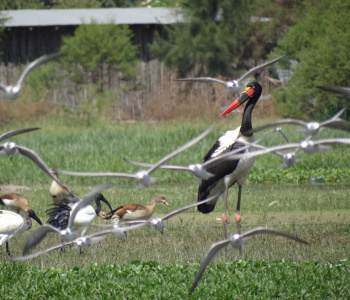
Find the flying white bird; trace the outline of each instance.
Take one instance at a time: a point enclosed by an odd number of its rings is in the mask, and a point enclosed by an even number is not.
[[[143,226],[143,224],[136,225],[125,227],[121,227],[95,232],[85,236],[80,236],[80,237],[68,242],[63,242],[48,248],[29,254],[21,256],[11,258],[8,260],[15,262],[22,261],[36,257],[41,255],[55,250],[62,249],[62,247],[70,246],[74,249],[79,248],[84,248],[98,243],[104,239],[106,235],[110,234],[114,234],[118,237],[121,233],[125,235],[125,232],[137,229]]]
[[[348,98],[350,98],[350,88],[346,87],[341,87],[323,86],[317,86],[317,88],[322,89],[322,90],[334,93],[340,94]]]
[[[218,251],[227,246],[230,245],[234,248],[233,249],[241,248],[248,239],[250,237],[257,234],[272,234],[277,235],[291,239],[304,244],[308,245],[309,243],[292,235],[279,231],[262,227],[256,227],[241,234],[235,233],[230,238],[219,241],[212,244],[209,249],[205,257],[200,266],[189,292],[190,295],[193,292],[202,276],[206,268]]]
[[[37,67],[51,60],[59,58],[63,56],[65,54],[59,53],[54,53],[56,54],[44,55],[38,58],[29,64],[22,73],[17,81],[15,85],[11,85],[7,86],[2,83],[0,83],[0,89],[3,90],[3,95],[6,99],[13,100],[17,99],[19,96],[21,92],[21,86],[23,81],[28,74]]]
[[[255,128],[253,131],[255,133],[270,127],[274,127],[284,125],[299,125],[304,127],[304,133],[308,136],[315,136],[323,127],[327,127],[346,131],[350,132],[350,122],[344,120],[338,117],[345,111],[345,107],[339,111],[339,112],[329,119],[319,123],[314,121],[306,122],[301,120],[293,119],[284,119]]]
[[[156,182],[156,178],[151,177],[151,174],[159,168],[165,163],[172,158],[181,152],[192,146],[209,134],[213,130],[213,125],[206,130],[195,138],[178,148],[169,154],[160,159],[157,163],[153,164],[148,170],[141,170],[133,174],[128,173],[116,172],[78,172],[62,170],[57,170],[58,173],[74,176],[99,177],[106,177],[127,178],[136,179],[138,182],[138,188],[143,189],[141,188],[146,188],[150,186]]]
[[[22,155],[26,157],[32,161],[41,169],[54,180],[60,185],[62,186],[62,185],[58,180],[50,171],[46,164],[35,152],[28,148],[21,146],[20,146],[13,142],[7,142],[5,143],[0,145],[0,156],[7,155],[7,156],[11,156],[11,160],[14,155]]]
[[[16,135],[28,132],[40,129],[41,128],[35,127],[37,128],[31,128],[16,130],[10,131],[5,133],[1,135],[0,136],[0,141],[1,141]]]
[[[226,86],[226,91],[233,94],[236,93],[240,93],[243,88],[241,86],[242,81],[253,74],[261,72],[262,70],[271,65],[286,57],[286,55],[280,57],[257,66],[252,68],[245,73],[239,78],[228,81],[221,80],[216,78],[207,77],[187,78],[176,79],[176,81],[182,81],[203,82],[215,82],[220,83]]]

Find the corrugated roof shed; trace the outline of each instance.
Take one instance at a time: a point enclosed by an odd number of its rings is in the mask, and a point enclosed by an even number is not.
[[[107,8],[105,9],[63,9],[41,10],[15,10],[1,11],[1,15],[11,19],[6,21],[4,27],[24,27],[47,26],[59,26],[80,25],[84,23],[90,23],[92,19],[101,24],[113,22],[116,24],[163,24],[163,25],[175,23],[182,20],[178,9],[174,8]]]

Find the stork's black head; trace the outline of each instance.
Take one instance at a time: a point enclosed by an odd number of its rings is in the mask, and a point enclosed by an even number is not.
[[[262,92],[262,88],[260,84],[257,82],[251,82],[247,84],[246,89],[242,92],[241,96],[232,103],[221,115],[222,116],[234,110],[240,106],[247,101],[250,100],[255,104],[258,100],[260,97]]]

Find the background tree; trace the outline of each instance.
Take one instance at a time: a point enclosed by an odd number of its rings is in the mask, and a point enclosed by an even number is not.
[[[177,70],[180,76],[184,76],[190,71],[199,66],[198,75],[215,76],[219,75],[231,77],[239,76],[243,70],[250,68],[265,59],[277,44],[278,39],[283,35],[284,31],[300,17],[301,0],[183,0],[182,5],[185,16],[185,21],[168,28],[165,37],[156,37],[155,44],[150,46],[154,56],[160,58],[169,67]]]
[[[79,26],[76,30],[74,36],[67,36],[63,38],[63,45],[60,51],[65,54],[64,61],[66,62],[65,67],[68,71],[74,74],[75,78],[78,82],[87,72],[92,72],[92,81],[100,86],[98,89],[101,93],[103,89],[102,76],[102,69],[105,64],[109,68],[113,68],[122,73],[125,80],[131,80],[136,76],[137,70],[136,46],[132,45],[131,40],[132,36],[132,32],[127,25],[116,25],[112,22],[108,24],[97,24],[94,20],[89,24],[84,24]],[[78,66],[81,68],[79,72]]]
[[[279,88],[275,93],[276,98],[290,117],[304,117],[325,118],[329,117],[346,105],[348,101],[342,97],[321,91],[314,86],[319,85],[332,85],[350,87],[350,41],[349,37],[350,27],[350,3],[342,0],[334,0],[330,2],[326,0],[315,1],[311,0],[305,0],[305,5],[304,9],[305,17],[295,25],[289,28],[286,34],[278,44],[278,51],[281,53],[287,53],[298,62],[293,69],[294,75],[285,87]],[[349,117],[349,110],[346,115]]]
[[[44,0],[3,0],[1,1],[0,2],[0,9],[3,10],[11,10],[30,9],[41,9],[48,8]]]
[[[233,72],[232,63],[240,64],[237,55],[242,47],[242,41],[244,41],[250,22],[250,11],[251,1],[247,0],[187,0],[182,4],[184,17],[184,21],[168,28],[166,39],[157,36],[154,44],[149,46],[153,54],[159,58],[169,67],[177,70],[180,76],[185,75],[199,65],[201,67],[197,75],[204,75],[213,76],[217,75],[232,76]]]
[[[97,0],[101,3],[101,7],[107,8],[118,7],[136,7],[139,1],[140,0]]]

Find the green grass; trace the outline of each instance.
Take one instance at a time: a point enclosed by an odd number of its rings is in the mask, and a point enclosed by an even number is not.
[[[345,299],[349,293],[349,271],[348,250],[350,246],[350,207],[348,203],[350,196],[350,170],[349,166],[350,152],[346,146],[334,145],[332,151],[310,156],[303,156],[304,161],[297,164],[295,168],[278,169],[282,159],[272,154],[258,157],[244,187],[242,198],[242,224],[243,230],[259,225],[267,226],[297,235],[311,243],[308,247],[282,238],[270,236],[256,236],[245,244],[242,257],[236,251],[228,258],[224,251],[219,252],[205,273],[192,298],[211,299],[265,299],[279,297],[283,299]],[[224,235],[220,218],[223,206],[220,200],[215,211],[208,215],[203,215],[192,209],[167,221],[164,235],[150,227],[129,233],[126,240],[119,240],[110,235],[99,244],[85,249],[82,255],[77,250],[67,249],[64,254],[59,251],[49,253],[22,263],[7,263],[7,256],[4,249],[0,249],[0,298],[9,299],[31,298],[46,299],[50,296],[57,299],[89,298],[103,299],[116,297],[126,299],[162,299],[185,298],[201,261],[212,242],[220,240]],[[110,123],[98,119],[88,127],[84,121],[58,115],[54,118],[23,122],[14,122],[2,128],[0,132],[39,125],[41,130],[12,138],[19,144],[33,149],[45,160],[49,167],[80,171],[112,171],[135,172],[140,169],[122,162],[122,157],[154,163],[160,158],[197,135],[211,125],[204,123],[177,122],[159,123]],[[123,179],[110,179],[113,185],[103,193],[113,206],[129,203],[147,204],[158,194],[166,195],[169,206],[157,205],[154,216],[158,216],[177,208],[196,201],[198,182],[190,173],[159,170],[153,174],[160,180],[148,189],[137,190],[135,181]],[[12,159],[1,157],[0,179],[1,193],[19,192],[29,199],[31,207],[44,222],[47,218],[45,212],[51,202],[48,192],[51,179],[24,157],[16,156]],[[225,120],[217,123],[216,129],[202,141],[171,160],[171,164],[187,164],[201,161],[204,155],[220,135],[219,130],[225,131],[237,127],[237,121]],[[82,196],[89,192],[100,180],[96,178],[81,178],[60,175],[60,179],[77,195]],[[21,254],[25,240],[38,225],[34,224],[34,229],[10,239],[10,249],[13,257]],[[237,187],[233,186],[229,192],[229,233],[235,232],[233,213],[237,197]],[[36,249],[42,249],[60,242],[56,235],[48,235]],[[285,127],[284,131],[291,141],[299,141],[304,136],[291,127]],[[274,133],[262,142],[268,146],[284,142],[280,134]],[[348,137],[349,135],[340,131],[322,130],[320,137]],[[324,177],[326,182],[312,185],[306,183],[310,177]],[[269,121],[261,120],[256,122],[257,126]],[[104,224],[103,219],[97,219],[96,224]]]
[[[12,264],[4,263],[0,265],[0,279],[2,283],[0,287],[1,299],[75,299],[79,298],[90,299],[189,299],[273,299],[277,298],[286,299],[347,299],[350,292],[350,284],[348,279],[350,274],[350,260],[343,260],[335,264],[323,264],[313,261],[297,264],[291,261],[270,261],[266,260],[250,261],[240,261],[211,265],[207,269],[192,296],[188,296],[188,291],[199,264],[186,265],[175,263],[166,266],[153,262],[144,262],[136,261],[127,265],[100,265],[93,263],[83,269],[75,267],[68,270],[63,270],[54,267],[47,269],[43,269],[36,267],[28,267],[23,264]]]
[[[140,168],[128,164],[120,159],[124,157],[145,162],[156,162],[162,157],[194,137],[207,128],[211,124],[186,122],[148,123],[144,122],[132,124],[124,123],[109,123],[98,119],[90,126],[70,118],[58,116],[54,119],[27,123],[8,124],[2,131],[32,126],[43,127],[40,131],[25,134],[13,138],[18,144],[29,147],[38,153],[50,167],[80,171],[109,171],[136,172]],[[304,182],[313,177],[322,177],[329,182],[347,182],[350,177],[350,170],[349,166],[350,154],[346,145],[334,145],[332,150],[321,154],[299,156],[304,160],[293,168],[277,168],[282,162],[280,157],[270,154],[258,157],[247,179],[251,182]],[[12,160],[3,159],[0,174],[2,184],[30,184],[47,182],[48,178],[37,168],[33,168],[33,163],[24,157],[16,157]],[[186,165],[196,162],[202,162],[202,158],[221,134],[220,131],[225,131],[237,127],[237,121],[225,120],[217,123],[216,129],[207,137],[191,148],[173,158],[169,163]],[[160,178],[160,183],[182,183],[196,180],[187,172],[175,172],[159,170],[154,174]],[[295,142],[302,140],[303,136],[295,126],[285,126],[283,129],[290,140]],[[284,143],[282,136],[277,133],[270,133],[261,143],[269,146]],[[331,137],[349,137],[348,133],[335,130],[323,130],[320,134],[320,138]],[[62,176],[63,180],[67,182],[84,183],[97,182],[97,179]],[[117,179],[115,182],[128,184],[129,180]],[[260,120],[257,125],[268,122]],[[257,133],[258,138],[263,134]]]

